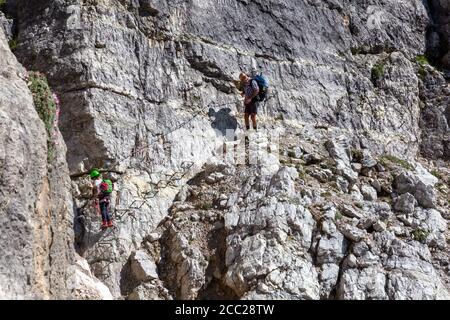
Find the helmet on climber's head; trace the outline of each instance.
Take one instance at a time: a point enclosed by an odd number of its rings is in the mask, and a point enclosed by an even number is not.
[[[98,169],[93,169],[90,171],[90,175],[91,179],[95,179],[99,177],[100,177],[100,173]]]

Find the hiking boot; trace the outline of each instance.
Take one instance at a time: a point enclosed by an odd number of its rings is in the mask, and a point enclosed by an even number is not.
[[[103,221],[101,225],[101,229],[106,229],[108,227],[108,223],[105,221]]]
[[[114,226],[112,221],[110,221],[107,223],[107,227],[113,227]]]

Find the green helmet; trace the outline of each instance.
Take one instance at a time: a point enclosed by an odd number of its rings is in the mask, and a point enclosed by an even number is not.
[[[99,173],[98,169],[92,169],[90,172],[90,177],[92,178],[96,178],[100,176],[100,171]]]

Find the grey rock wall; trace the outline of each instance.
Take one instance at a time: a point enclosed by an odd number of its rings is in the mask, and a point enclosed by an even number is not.
[[[143,2],[95,1],[88,2],[72,1],[39,1],[31,5],[19,3],[21,41],[18,54],[26,66],[46,71],[63,98],[64,106],[62,130],[69,149],[68,160],[72,172],[82,165],[89,166],[110,158],[111,162],[129,164],[133,159],[150,157],[154,163],[168,162],[155,149],[155,134],[167,132],[194,116],[198,116],[186,129],[195,130],[195,125],[207,131],[209,121],[203,115],[210,105],[219,110],[222,102],[233,110],[237,99],[231,80],[236,79],[239,71],[261,66],[273,84],[273,97],[266,109],[271,116],[283,115],[295,119],[324,122],[365,133],[376,149],[414,156],[420,142],[419,121],[418,77],[414,62],[416,56],[423,53],[426,47],[425,34],[429,18],[422,1],[413,1],[407,4],[394,1],[370,1],[362,4],[349,1],[303,1],[294,4],[288,1],[232,1],[219,7],[210,1],[153,1],[150,5]],[[375,64],[383,65],[383,72],[373,80],[372,69]],[[167,137],[172,145],[176,145],[177,132]],[[138,146],[145,150],[136,155]]]
[[[27,72],[18,62],[9,49],[4,33],[0,29],[0,51],[2,59],[0,66],[1,91],[0,96],[1,117],[0,172],[1,176],[0,211],[1,226],[0,267],[0,294],[3,299],[66,298],[70,296],[70,289],[67,282],[67,269],[73,258],[73,230],[72,201],[69,188],[70,184],[65,156],[65,146],[61,137],[57,136],[57,157],[48,165],[47,160],[47,138],[44,126],[34,108],[32,95],[27,86]]]
[[[261,111],[264,126],[274,131],[292,124],[292,130],[309,141],[295,152],[306,165],[325,164],[306,172],[322,183],[332,183],[351,200],[366,204],[368,212],[391,216],[391,208],[400,208],[422,217],[422,205],[431,198],[428,186],[419,192],[397,194],[388,178],[366,181],[375,172],[383,172],[378,157],[386,154],[411,161],[420,153],[429,158],[449,159],[448,83],[442,72],[431,66],[421,66],[415,59],[431,48],[438,54],[433,59],[445,62],[448,45],[444,11],[447,1],[341,0],[266,1],[258,0],[223,1],[220,5],[210,0],[155,0],[149,1],[85,0],[26,1],[8,1],[17,17],[18,47],[15,52],[20,62],[29,69],[43,71],[62,100],[60,129],[67,147],[66,159],[71,176],[88,171],[93,166],[106,170],[105,176],[114,180],[113,209],[116,220],[116,229],[100,230],[96,211],[89,202],[90,182],[84,175],[78,176],[69,185],[67,169],[50,172],[49,194],[71,207],[67,189],[73,194],[77,250],[90,264],[93,273],[107,285],[114,297],[200,298],[209,296],[251,298],[410,298],[416,293],[408,287],[404,296],[395,296],[395,290],[414,282],[417,277],[427,282],[423,275],[430,269],[431,259],[415,245],[398,253],[410,257],[414,276],[394,272],[389,258],[361,258],[347,244],[360,243],[372,227],[383,233],[385,223],[365,216],[359,227],[335,224],[335,206],[323,210],[330,216],[323,221],[313,221],[306,206],[322,199],[309,185],[303,188],[304,203],[288,202],[299,196],[293,188],[296,178],[271,156],[265,156],[262,170],[253,172],[260,181],[258,186],[237,183],[237,187],[253,192],[227,215],[211,214],[205,228],[219,231],[222,241],[219,248],[238,260],[209,264],[219,270],[211,275],[204,250],[208,245],[190,246],[189,235],[177,234],[178,225],[161,227],[165,218],[187,194],[187,180],[204,171],[203,165],[221,152],[226,129],[241,135],[241,100],[233,81],[242,69],[248,71],[261,67],[271,83],[271,98]],[[162,232],[163,243],[151,245],[161,278],[134,285],[129,258],[144,247],[156,229]],[[371,254],[386,253],[385,244],[395,242],[391,233],[370,239]],[[431,291],[422,285],[415,288],[424,299],[446,296],[441,284],[437,279]],[[62,218],[60,234],[71,237],[71,225]],[[355,162],[351,155],[352,149],[364,149],[363,160]],[[347,204],[347,215],[360,219],[365,215]],[[207,180],[212,187],[223,178],[223,172]],[[425,207],[437,207],[443,215],[448,208],[435,201]],[[287,240],[297,249],[289,254],[283,251]],[[269,201],[252,208],[252,200],[264,197]],[[311,126],[328,130],[331,135],[310,130]],[[315,239],[306,240],[298,235],[315,233]],[[63,181],[64,190],[52,185],[53,180]],[[271,221],[269,229],[263,229],[260,219]],[[33,169],[44,177],[42,162]],[[244,246],[237,245],[235,239],[246,238]],[[306,284],[301,289],[293,285],[300,280]],[[287,260],[277,260],[280,254],[286,254]],[[261,212],[262,218],[252,217],[254,212]],[[311,255],[302,254],[314,245]],[[237,230],[233,221],[242,219]],[[61,157],[56,167],[64,167]],[[306,224],[305,230],[298,230],[299,225]],[[262,252],[251,251],[258,245]]]
[[[316,131],[307,126],[298,132],[292,127],[286,126],[287,136],[280,145],[284,148],[295,145],[305,151],[305,155],[299,158],[292,156],[281,156],[277,166],[268,170],[267,165],[234,166],[224,163],[215,166],[207,165],[201,173],[192,180],[172,207],[167,218],[157,231],[162,236],[144,240],[142,247],[153,255],[158,267],[159,276],[174,297],[180,299],[230,298],[251,299],[384,299],[400,300],[407,299],[430,300],[449,298],[448,255],[446,247],[448,210],[444,194],[433,194],[434,199],[441,198],[436,209],[429,209],[423,199],[421,190],[426,186],[431,188],[439,181],[417,163],[414,171],[405,170],[401,165],[387,162],[381,172],[378,160],[372,159],[376,164],[368,171],[360,171],[351,176],[340,170],[341,163],[326,162],[310,164],[303,161],[310,152],[320,153],[319,145],[315,144],[313,150],[307,148],[306,138],[311,136],[335,146],[343,143],[325,131]],[[363,158],[356,158],[353,152],[347,155],[344,148],[328,148],[332,158],[355,164],[366,164],[370,154],[366,148]],[[397,194],[409,194],[410,211],[406,213],[395,206]],[[336,183],[342,179],[353,182],[352,193],[338,189]],[[259,147],[264,148],[264,140],[257,137],[264,133],[251,134],[251,141],[258,141]],[[381,186],[387,184],[392,186],[391,194],[387,198]],[[375,195],[369,198],[360,194],[370,187]],[[316,172],[329,172],[326,180]],[[391,176],[396,178],[390,182],[384,180]]]
[[[28,88],[28,73],[18,62],[8,47],[4,32],[0,30],[0,107],[0,235],[0,299],[87,299],[112,298],[108,288],[91,274],[88,264],[75,256],[73,224],[73,205],[68,167],[65,156],[66,148],[59,130],[55,130],[53,138],[54,146],[53,157],[48,161],[47,132],[35,109],[32,94]]]

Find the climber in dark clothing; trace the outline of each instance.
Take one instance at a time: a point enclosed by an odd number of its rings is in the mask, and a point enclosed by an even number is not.
[[[91,179],[95,180],[94,181],[94,186],[93,195],[95,199],[96,203],[99,207],[102,218],[102,223],[101,228],[104,229],[109,227],[113,227],[112,219],[109,210],[110,199],[112,190],[112,182],[109,180],[103,180],[99,171],[94,168],[90,173]]]
[[[259,101],[258,99],[259,89],[258,83],[254,80],[250,78],[247,74],[241,73],[239,77],[240,81],[244,86],[243,88],[244,90],[242,94],[244,97],[244,118],[245,122],[246,130],[250,130],[249,117],[251,117],[252,122],[254,130],[257,130],[257,125],[256,118]]]

